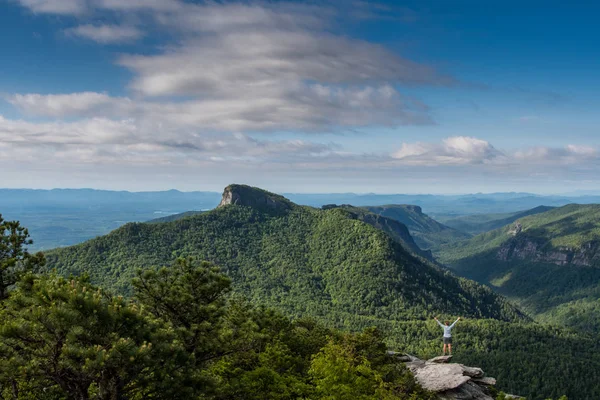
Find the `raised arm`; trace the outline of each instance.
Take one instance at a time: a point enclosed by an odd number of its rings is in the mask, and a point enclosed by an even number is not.
[[[450,325],[450,328],[453,328],[455,325],[460,319],[460,317],[458,317],[456,321]]]
[[[436,318],[438,317],[434,317],[434,319],[438,324],[439,325],[443,328],[444,328],[444,325]]]

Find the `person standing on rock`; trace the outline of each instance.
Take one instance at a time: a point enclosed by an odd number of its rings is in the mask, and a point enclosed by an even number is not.
[[[452,353],[452,337],[451,330],[455,325],[461,318],[459,317],[455,322],[450,325],[448,321],[443,324],[439,321],[437,317],[434,317],[435,321],[441,326],[444,331],[443,338],[443,354],[446,355],[447,349],[450,356]]]

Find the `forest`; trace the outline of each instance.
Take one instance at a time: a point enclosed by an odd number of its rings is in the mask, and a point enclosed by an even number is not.
[[[90,273],[50,269],[43,254],[28,254],[28,232],[16,222],[2,221],[2,296],[0,338],[0,379],[3,398],[30,399],[196,398],[203,399],[269,398],[278,399],[428,399],[431,395],[420,388],[405,367],[386,356],[387,349],[406,351],[423,357],[439,353],[439,334],[428,320],[430,314],[421,305],[398,313],[403,305],[388,304],[374,296],[372,307],[360,312],[360,304],[332,304],[318,309],[316,303],[298,307],[277,307],[271,296],[248,297],[246,291],[237,289],[235,275],[209,261],[177,255],[169,264],[151,263],[145,269],[133,267],[127,290],[119,294],[119,286],[99,287]],[[594,372],[600,370],[597,345],[593,338],[575,332],[534,325],[494,294],[467,280],[459,280],[432,267],[418,284],[431,286],[431,296],[437,296],[435,279],[482,304],[468,315],[456,354],[458,361],[483,366],[500,379],[498,388],[539,399],[569,394],[572,399],[592,398],[599,395]],[[242,206],[228,206],[211,213],[191,217],[221,220],[221,213],[274,223],[293,230],[299,226]],[[388,237],[355,219],[347,219],[340,209],[323,213],[335,229],[347,223],[352,230],[371,232],[367,237],[347,238],[355,245],[359,242]],[[460,311],[460,303],[446,302],[437,301],[440,310]],[[404,304],[419,303],[416,292],[405,291]],[[144,229],[185,223],[190,218],[170,223],[142,225]],[[424,268],[421,260],[403,252],[404,260]],[[320,265],[336,254],[324,247]],[[280,236],[280,240],[293,240],[293,235]],[[252,224],[238,223],[238,227],[252,228]],[[135,243],[145,243],[138,237]]]

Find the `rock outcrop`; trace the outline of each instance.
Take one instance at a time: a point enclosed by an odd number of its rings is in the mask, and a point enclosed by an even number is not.
[[[225,188],[223,194],[222,199],[218,207],[222,207],[231,204],[253,207],[265,211],[285,211],[294,207],[293,203],[284,197],[261,189],[245,185],[232,184]]]
[[[496,254],[497,259],[504,261],[519,260],[527,260],[564,266],[568,265],[581,266],[589,266],[600,265],[600,241],[591,241],[586,243],[579,248],[574,248],[563,246],[556,247],[552,246],[546,241],[531,237],[524,232],[521,224],[516,223],[508,232],[512,237],[501,245]]]
[[[452,356],[441,356],[425,361],[407,354],[392,352],[388,352],[388,354],[403,362],[413,374],[418,383],[424,388],[435,393],[440,400],[493,400],[491,387],[496,384],[496,380],[491,377],[486,377],[482,369],[475,367],[471,367],[456,363],[450,363]],[[512,395],[510,398],[521,399],[521,397]]]

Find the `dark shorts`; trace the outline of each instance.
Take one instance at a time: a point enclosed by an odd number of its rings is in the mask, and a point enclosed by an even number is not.
[[[452,337],[443,337],[443,343],[446,344],[452,344]]]

